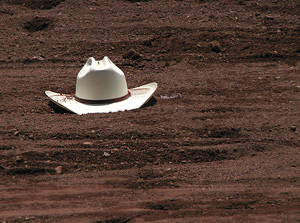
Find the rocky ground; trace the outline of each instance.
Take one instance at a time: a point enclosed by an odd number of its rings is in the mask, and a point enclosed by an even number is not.
[[[1,35],[0,42],[1,89],[0,94],[0,222],[113,222],[117,223],[138,222],[300,222],[300,144],[299,140],[300,76],[300,3],[296,0],[256,0],[185,0],[87,0],[83,1],[59,0],[0,0]],[[98,61],[107,55],[125,74],[129,88],[156,81],[159,86],[152,99],[142,108],[131,111],[103,114],[75,115],[62,110],[50,102],[43,92],[47,90],[64,93],[74,93],[76,76],[87,59],[92,56]]]

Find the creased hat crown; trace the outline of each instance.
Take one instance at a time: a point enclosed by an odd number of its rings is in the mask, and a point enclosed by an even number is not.
[[[76,97],[80,99],[87,100],[110,100],[120,98],[125,96],[128,94],[128,90],[126,81],[124,73],[107,57],[104,57],[102,61],[97,61],[92,57],[87,60],[87,61],[83,68],[79,72],[77,76],[76,89]]]

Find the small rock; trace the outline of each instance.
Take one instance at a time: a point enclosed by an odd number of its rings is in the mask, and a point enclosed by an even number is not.
[[[163,145],[163,148],[168,148],[170,146],[166,143],[163,143],[162,147]]]
[[[297,126],[291,126],[290,129],[293,133],[294,132],[297,130],[296,127]]]
[[[196,56],[200,59],[205,59],[205,56],[203,54],[199,54]]]
[[[265,19],[272,20],[274,20],[274,17],[270,16],[267,15],[266,17],[265,15]]]
[[[87,147],[92,147],[93,144],[90,142],[84,142],[83,145]]]
[[[130,49],[130,50],[124,53],[123,56],[124,59],[129,59],[136,60],[141,58],[141,55],[136,51],[132,49]]]
[[[111,151],[111,153],[118,152],[120,150],[116,148],[113,148]]]
[[[62,166],[59,166],[55,168],[56,173],[58,174],[62,174],[63,172]]]
[[[184,160],[180,162],[183,164],[186,164],[187,162],[188,161]]]
[[[24,162],[24,158],[21,156],[16,156],[15,162],[17,163],[21,163]]]
[[[33,140],[34,139],[34,135],[32,133],[31,136],[30,134],[28,138]]]
[[[21,132],[18,131],[14,132],[15,137],[16,136],[19,136],[21,134],[19,133]]]
[[[33,61],[42,61],[45,59],[41,56],[33,56],[32,60],[33,58]]]
[[[103,157],[110,157],[112,155],[110,153],[106,152],[104,152],[103,155]]]
[[[219,53],[221,51],[220,47],[220,43],[218,41],[214,40],[210,42],[210,45],[213,52]]]

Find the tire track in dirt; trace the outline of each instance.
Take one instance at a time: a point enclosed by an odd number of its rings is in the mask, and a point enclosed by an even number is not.
[[[126,182],[130,182],[133,180],[125,176],[122,178],[107,177],[99,175],[96,173],[85,173],[78,181],[78,177],[72,174],[54,178],[67,181],[68,185],[62,183],[52,184],[49,185],[46,181],[47,177],[40,181],[33,184],[28,182],[25,187],[16,187],[8,189],[1,188],[0,193],[2,198],[0,201],[0,206],[6,208],[1,210],[0,215],[0,219],[9,221],[30,219],[39,222],[45,220],[50,216],[52,220],[64,218],[68,223],[74,219],[85,219],[88,215],[90,219],[104,220],[111,219],[111,215],[117,216],[115,219],[147,220],[178,219],[187,217],[192,218],[219,215],[226,212],[226,216],[233,216],[238,211],[240,215],[247,214],[255,216],[258,215],[277,213],[280,207],[282,214],[287,210],[292,213],[297,212],[300,199],[294,198],[300,195],[299,189],[295,186],[285,187],[282,185],[269,191],[268,187],[263,187],[259,189],[251,187],[243,183],[235,183],[229,182],[228,184],[221,186],[216,183],[205,185],[184,186],[179,188],[169,188],[169,186],[165,186],[154,189],[150,189],[134,190],[124,186]],[[147,176],[151,178],[152,174],[156,172],[144,172],[143,177]],[[173,197],[174,193],[180,198]],[[111,170],[110,174],[115,174]]]

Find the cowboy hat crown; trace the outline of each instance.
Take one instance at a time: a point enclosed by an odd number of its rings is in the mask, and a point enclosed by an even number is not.
[[[118,68],[109,58],[105,56],[103,60],[97,61],[92,57],[88,59],[84,66],[79,72],[77,76],[76,91],[75,95],[77,100],[83,102],[89,103],[94,101],[96,103],[103,102],[107,102],[107,103],[121,100],[126,99],[129,95],[126,80],[123,71]]]

